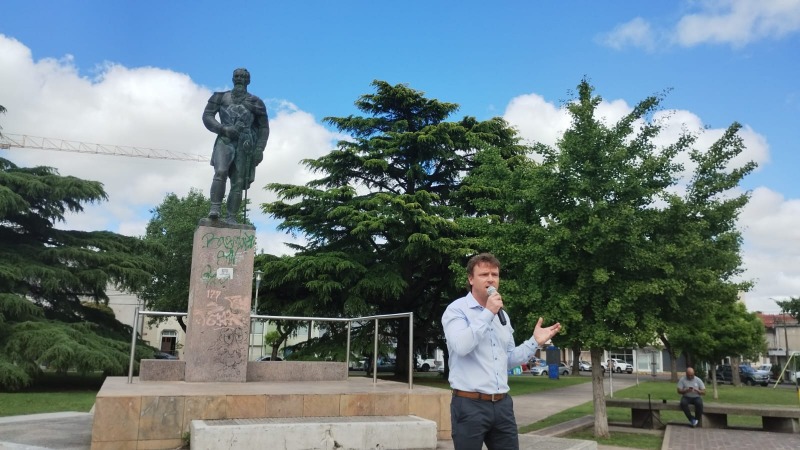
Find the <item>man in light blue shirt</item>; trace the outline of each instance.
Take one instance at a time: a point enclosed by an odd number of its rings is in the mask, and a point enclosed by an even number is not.
[[[504,315],[502,298],[498,292],[500,263],[492,254],[484,253],[471,257],[466,268],[470,289],[466,296],[453,301],[443,314],[442,321],[449,353],[450,383],[453,393],[451,408],[452,436],[455,450],[480,450],[484,442],[489,450],[513,450],[519,448],[517,425],[514,415],[512,399],[508,395],[508,370],[528,361],[535,351],[559,332],[561,327],[559,323],[545,328],[541,327],[542,317],[538,320],[531,338],[516,346],[513,337],[513,329],[508,319],[499,317],[498,313]],[[489,287],[494,288],[490,294]]]

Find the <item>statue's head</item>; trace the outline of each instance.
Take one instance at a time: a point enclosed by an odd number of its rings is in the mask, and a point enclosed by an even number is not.
[[[250,81],[250,75],[249,71],[245,68],[238,68],[234,70],[232,80],[234,85],[240,84],[244,84],[245,86],[249,85]]]

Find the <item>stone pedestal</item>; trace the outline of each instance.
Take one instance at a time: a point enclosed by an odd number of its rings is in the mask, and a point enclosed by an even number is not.
[[[255,247],[255,229],[239,226],[233,227],[209,226],[200,224],[194,237],[185,351],[185,382],[246,382],[249,344],[251,299],[253,284],[253,270]]]

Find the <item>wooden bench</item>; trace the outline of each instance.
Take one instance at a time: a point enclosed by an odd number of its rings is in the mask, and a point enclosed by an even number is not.
[[[727,415],[745,415],[762,417],[762,428],[767,431],[794,433],[800,433],[800,408],[764,405],[750,405],[704,402],[703,412],[700,422],[701,426],[709,428],[728,428]],[[660,411],[667,410],[682,411],[679,401],[671,401],[617,398],[606,398],[606,407],[615,407],[630,408],[632,415],[631,421],[633,427],[644,428],[655,428],[655,423],[660,423]]]

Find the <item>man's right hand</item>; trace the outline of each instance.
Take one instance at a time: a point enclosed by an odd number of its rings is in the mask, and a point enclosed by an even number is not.
[[[234,127],[223,127],[221,134],[228,138],[232,140],[238,140],[239,133],[238,132]]]
[[[496,292],[491,295],[487,298],[486,308],[496,315],[500,309],[503,305],[502,296],[498,293],[500,292]]]

